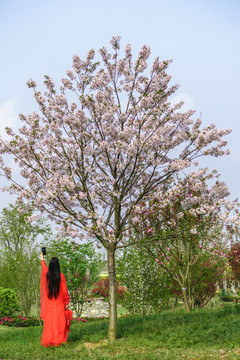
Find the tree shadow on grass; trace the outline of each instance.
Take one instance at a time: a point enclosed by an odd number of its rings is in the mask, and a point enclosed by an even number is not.
[[[212,311],[207,309],[202,309],[191,313],[179,312],[168,312],[157,315],[128,317],[119,319],[118,324],[118,338],[143,338],[165,344],[166,347],[173,347],[206,346],[214,346],[237,343],[240,336],[240,329],[239,325],[240,315],[240,306],[236,307],[232,306]]]
[[[69,344],[81,341],[82,340],[87,341],[95,339],[96,341],[104,338],[106,339],[108,334],[108,321],[106,320],[101,320],[98,322],[97,320],[90,323],[74,323],[72,324],[70,329],[71,331],[69,335],[68,342]]]

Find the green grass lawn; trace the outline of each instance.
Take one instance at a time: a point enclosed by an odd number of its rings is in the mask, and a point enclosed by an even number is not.
[[[42,359],[69,359],[142,359],[146,360],[183,359],[217,359],[240,359],[240,306],[231,305],[220,309],[201,309],[188,314],[181,310],[169,311],[156,316],[136,317],[122,317],[118,319],[118,340],[114,343],[107,343],[107,337],[108,321],[103,320],[85,323],[73,323],[69,337],[68,344],[53,348],[42,348],[40,343],[42,327],[20,328],[14,328],[0,327],[0,359],[29,359],[33,360]]]

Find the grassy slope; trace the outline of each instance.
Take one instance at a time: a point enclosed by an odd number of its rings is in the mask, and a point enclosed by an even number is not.
[[[118,323],[118,340],[112,344],[106,342],[108,324],[106,320],[72,325],[68,344],[57,348],[42,348],[40,344],[41,327],[35,327],[23,329],[0,327],[0,359],[27,359],[31,360],[42,359],[119,359],[153,359],[157,360],[172,359],[240,359],[240,306],[232,306],[221,309],[209,310],[204,309],[187,314],[182,311],[166,312],[157,316],[119,318]]]

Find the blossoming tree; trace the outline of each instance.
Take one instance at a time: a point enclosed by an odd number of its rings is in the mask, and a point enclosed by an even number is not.
[[[163,183],[175,172],[189,166],[194,159],[202,155],[220,156],[228,151],[223,149],[227,142],[221,140],[230,130],[218,130],[214,124],[201,129],[201,120],[192,120],[193,111],[180,112],[181,104],[173,105],[170,101],[170,97],[179,87],[168,85],[171,78],[166,71],[170,61],[160,61],[157,57],[153,62],[151,69],[147,72],[147,63],[150,53],[150,48],[146,46],[142,47],[137,58],[133,61],[131,46],[127,44],[124,55],[120,58],[120,38],[116,36],[110,41],[113,50],[110,54],[104,46],[99,50],[103,63],[94,60],[95,54],[93,50],[89,50],[85,62],[76,55],[73,56],[73,70],[67,70],[67,77],[62,79],[62,85],[58,93],[50,76],[45,76],[46,92],[39,92],[33,79],[28,81],[29,88],[33,88],[35,98],[39,106],[39,111],[26,116],[19,114],[23,124],[17,135],[11,128],[6,129],[12,140],[0,142],[1,154],[12,154],[21,170],[21,174],[27,181],[20,184],[14,179],[10,168],[6,166],[2,159],[2,170],[6,177],[12,181],[9,191],[18,194],[18,206],[24,201],[37,210],[48,213],[49,218],[61,225],[62,230],[73,237],[80,237],[86,232],[97,239],[107,250],[110,287],[109,296],[109,339],[116,339],[116,281],[114,255],[117,248],[128,245],[126,232],[131,216],[132,209],[159,185]]]
[[[166,270],[173,280],[177,283],[181,290],[187,313],[193,308],[200,291],[204,293],[204,285],[207,291],[208,283],[220,278],[227,264],[226,254],[228,241],[233,231],[238,230],[240,223],[238,208],[239,204],[237,200],[231,201],[227,198],[229,194],[227,187],[224,183],[217,180],[218,176],[216,169],[209,173],[207,169],[199,169],[198,172],[193,172],[182,178],[178,178],[174,184],[170,182],[167,189],[165,184],[161,186],[155,194],[155,199],[145,204],[136,206],[134,220],[138,227],[134,230],[134,234],[162,268]],[[213,292],[209,291],[204,301],[208,301]],[[215,181],[211,187],[207,184],[209,180]],[[209,266],[209,277],[205,272]],[[200,282],[206,279],[206,285]]]

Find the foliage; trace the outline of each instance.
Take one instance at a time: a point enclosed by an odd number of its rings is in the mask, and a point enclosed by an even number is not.
[[[198,306],[205,307],[216,293],[216,286],[218,282],[222,279],[226,265],[225,261],[217,256],[213,257],[211,253],[206,251],[202,253],[199,257],[198,261],[192,266],[191,273],[191,283],[190,285],[192,302],[193,306]]]
[[[101,259],[101,255],[96,253],[93,244],[89,243],[83,244],[79,244],[73,241],[61,239],[59,240],[53,240],[49,245],[47,252],[49,260],[53,255],[59,258],[61,270],[65,276],[70,297],[70,301],[78,317],[82,315],[81,314],[84,302],[88,296],[92,296],[90,290],[93,284],[95,283],[99,276],[103,263]]]
[[[40,239],[48,238],[50,234],[50,227],[41,219],[30,222],[33,213],[25,209],[22,213],[17,207],[10,205],[9,207],[2,210],[2,215],[0,219],[0,247],[1,251],[0,256],[0,286],[9,287],[15,290],[22,312],[27,316],[30,312],[31,307],[34,303],[37,309],[39,309],[39,280],[40,276],[39,257],[39,243]]]
[[[19,306],[16,295],[13,289],[5,288],[0,287],[0,317],[5,316],[9,316],[13,315],[16,311],[19,311]]]
[[[30,317],[24,317],[20,316],[14,317],[6,317],[6,316],[0,318],[0,325],[5,325],[11,327],[24,327],[35,326],[39,326],[40,324],[39,320],[38,318]]]
[[[101,280],[93,285],[94,287],[92,290],[92,295],[99,295],[105,298],[108,298],[109,294],[109,278],[102,278]],[[123,286],[120,286],[118,281],[116,281],[116,290],[118,298],[120,299],[124,298],[125,294],[125,290]]]
[[[218,297],[224,302],[236,302],[240,301],[238,296],[237,295],[232,293],[231,291],[227,291],[224,289],[222,289],[220,293],[219,292]]]
[[[222,301],[225,302],[234,302],[234,300],[237,300],[235,299],[237,298],[232,295],[227,295],[229,294],[222,295],[220,294],[219,296]]]
[[[18,254],[22,255],[31,252],[35,250],[36,243],[37,239],[40,235],[43,237],[47,238],[50,232],[50,228],[42,218],[35,217],[30,211],[25,208],[21,209],[16,206],[10,205],[2,210],[0,221],[0,249],[7,251],[15,256]]]
[[[178,285],[182,294],[187,311],[193,308],[195,304],[207,303],[214,294],[216,282],[220,279],[226,266],[227,241],[239,219],[236,200],[232,202],[227,199],[229,193],[225,184],[219,181],[216,171],[210,172],[206,169],[201,169],[197,172],[193,172],[183,177],[169,183],[167,188],[158,190],[155,194],[155,200],[137,207],[133,219],[139,226],[132,236],[136,236],[149,253],[153,257],[160,267],[164,269]],[[216,180],[211,187],[207,184],[211,180]],[[232,210],[236,210],[234,218],[230,215]]]
[[[232,130],[218,130],[214,124],[201,129],[201,119],[192,120],[193,111],[181,112],[182,103],[174,104],[169,99],[179,86],[170,86],[171,77],[166,72],[171,61],[154,59],[151,69],[147,74],[148,60],[151,52],[149,47],[144,44],[134,62],[130,44],[126,45],[124,55],[120,58],[120,36],[114,36],[110,42],[114,51],[108,52],[105,46],[99,50],[102,60],[102,67],[95,59],[95,51],[90,49],[84,62],[77,55],[73,55],[73,71],[67,70],[67,78],[62,78],[62,85],[58,93],[50,76],[45,76],[46,91],[42,93],[38,91],[36,82],[31,79],[27,82],[28,87],[33,89],[35,98],[40,110],[29,115],[19,114],[23,124],[17,135],[11,128],[5,128],[10,140],[0,139],[0,165],[3,175],[11,181],[11,186],[3,189],[17,194],[19,206],[26,202],[28,206],[48,214],[49,218],[56,221],[67,236],[82,238],[86,234],[96,239],[107,249],[109,262],[110,310],[110,323],[109,338],[116,339],[116,279],[114,257],[116,249],[128,241],[126,230],[131,222],[131,218],[133,207],[148,198],[157,186],[166,182],[171,175],[190,166],[194,159],[204,155],[219,156],[229,152],[223,149],[227,143],[221,139]],[[12,155],[21,170],[21,175],[28,181],[22,182],[15,178],[11,168],[4,161],[7,154]]]
[[[234,242],[236,243],[231,243],[231,248],[228,254],[228,261],[230,265],[235,278],[239,281],[240,281],[240,242]]]
[[[164,270],[160,271],[158,266],[155,262],[144,249],[140,249],[134,246],[126,249],[118,259],[117,264],[117,272],[120,278],[121,283],[126,287],[126,292],[124,298],[121,302],[129,311],[130,313],[135,314],[141,313],[143,315],[154,312],[156,313],[170,307],[170,298],[174,296],[173,291],[172,279],[170,277]],[[179,296],[176,293],[176,298]]]
[[[4,253],[7,254],[2,258],[2,262],[0,268],[0,284],[5,287],[9,286],[16,292],[19,303],[20,304],[21,312],[27,316],[29,315],[33,303],[39,312],[39,286],[40,270],[39,266],[40,262],[37,253],[23,254],[25,255],[18,254],[14,257],[12,253],[8,254]]]

